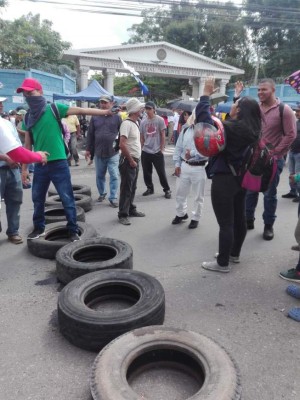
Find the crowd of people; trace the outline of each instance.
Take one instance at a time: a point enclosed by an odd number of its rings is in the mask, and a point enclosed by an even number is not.
[[[113,97],[106,95],[101,96],[97,108],[80,108],[56,103],[57,117],[43,95],[42,85],[36,79],[26,78],[16,92],[23,94],[29,111],[20,109],[8,114],[9,122],[3,112],[3,103],[6,99],[0,97],[0,153],[1,198],[5,200],[8,225],[6,233],[9,241],[15,244],[22,243],[23,239],[19,234],[20,208],[22,201],[22,184],[28,183],[28,164],[35,163],[32,184],[32,199],[34,207],[32,232],[28,236],[28,240],[34,240],[45,235],[45,201],[50,182],[54,184],[65,211],[70,241],[80,240],[80,233],[77,224],[75,202],[71,181],[70,166],[73,158],[77,167],[80,163],[77,148],[77,140],[82,133],[81,127],[85,125],[86,146],[85,157],[89,163],[95,162],[96,184],[98,191],[98,202],[105,202],[106,196],[111,207],[118,208],[118,221],[124,225],[131,225],[131,217],[145,217],[144,213],[138,210],[134,202],[140,163],[146,189],[142,196],[154,195],[153,166],[156,171],[166,200],[172,197],[165,168],[164,152],[166,137],[166,120],[156,114],[156,105],[152,100],[142,104],[136,97],[126,101],[126,110],[114,107]],[[232,263],[239,263],[241,250],[248,229],[254,229],[255,214],[259,193],[243,190],[237,177],[245,149],[262,138],[270,145],[272,154],[277,158],[276,174],[268,190],[263,193],[264,201],[263,219],[264,223],[263,240],[273,240],[277,203],[277,188],[287,153],[289,152],[290,180],[290,192],[282,197],[294,199],[299,197],[300,174],[298,157],[300,136],[300,106],[295,112],[287,105],[282,106],[275,94],[275,83],[270,79],[263,79],[258,86],[259,102],[250,97],[242,97],[243,83],[236,82],[234,101],[229,116],[223,123],[226,139],[226,149],[210,159],[195,147],[194,136],[195,126],[199,123],[214,124],[209,99],[215,90],[214,77],[207,77],[202,95],[194,111],[177,114],[173,133],[175,149],[173,156],[176,180],[175,208],[176,214],[171,224],[176,225],[188,219],[188,196],[192,189],[193,201],[189,229],[197,228],[203,211],[205,182],[208,177],[212,179],[211,198],[213,208],[219,228],[219,246],[214,260],[202,262],[202,267],[207,270],[224,273],[230,272]],[[300,260],[296,267],[280,273],[281,278],[300,283]],[[288,294],[300,299],[300,288],[291,284],[287,289]],[[300,308],[294,308],[288,315],[300,322]],[[300,223],[298,222],[295,233],[296,240],[300,248]],[[68,147],[65,142],[66,136],[62,135],[61,119],[64,124],[64,129],[68,134]],[[91,116],[88,126],[81,122],[86,121],[86,116]],[[107,190],[107,171],[109,176],[109,194]]]

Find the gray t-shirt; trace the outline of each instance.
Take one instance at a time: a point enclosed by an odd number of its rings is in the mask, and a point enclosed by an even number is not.
[[[141,122],[140,131],[143,136],[144,140],[144,144],[142,150],[148,153],[153,154],[158,153],[161,149],[160,150],[161,140],[161,131],[167,129],[163,118],[157,115],[155,115],[153,119],[146,118]]]

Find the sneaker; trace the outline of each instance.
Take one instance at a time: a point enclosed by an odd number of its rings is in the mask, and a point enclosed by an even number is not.
[[[263,235],[264,240],[268,240],[268,241],[273,239],[274,235],[274,233],[272,225],[268,224],[265,224]]]
[[[194,229],[198,227],[198,224],[199,222],[195,220],[191,220],[189,225],[188,226],[189,229]]]
[[[249,219],[246,221],[247,227],[247,229],[250,230],[254,229],[254,219]]]
[[[212,261],[210,262],[203,262],[201,266],[202,266],[203,269],[220,272],[225,273],[231,272],[229,266],[221,266],[216,262],[218,261]]]
[[[147,189],[143,194],[143,196],[146,196],[154,194],[154,190],[152,189]]]
[[[127,217],[120,217],[119,219],[119,223],[120,223],[124,225],[131,225],[131,223]]]
[[[111,207],[114,208],[118,208],[119,204],[118,206],[118,203],[113,200],[109,200],[110,204]]]
[[[103,202],[105,199],[107,194],[105,193],[101,195],[100,195],[97,200],[99,202]]]
[[[236,263],[240,263],[240,259],[239,256],[231,256],[230,254],[229,258],[229,262]],[[219,254],[220,253],[215,253],[215,258],[217,258]]]
[[[292,202],[297,203],[299,203],[300,201],[300,197],[298,196],[296,197],[292,200]]]
[[[171,199],[171,193],[172,193],[169,189],[167,192],[166,190],[164,197],[167,199]]]
[[[129,216],[134,217],[145,217],[145,213],[137,211],[138,210],[134,210],[130,212],[129,215]]]
[[[300,272],[298,271],[294,268],[293,268],[286,271],[280,272],[279,275],[281,278],[286,280],[296,282],[300,282]]]
[[[79,233],[70,232],[69,237],[71,242],[80,241],[81,239],[79,235],[77,234]]]
[[[45,236],[45,229],[39,228],[35,228],[27,237],[27,239],[31,240],[36,239],[38,239],[40,237]]]
[[[297,194],[295,194],[291,192],[288,193],[281,196],[283,198],[291,199],[292,198],[296,198],[298,197]]]
[[[23,243],[23,238],[19,235],[11,235],[13,236],[8,236],[8,240],[12,243],[15,244],[19,244]]]
[[[172,224],[178,224],[182,222],[183,221],[188,219],[188,214],[186,214],[182,217],[177,216],[173,219]]]

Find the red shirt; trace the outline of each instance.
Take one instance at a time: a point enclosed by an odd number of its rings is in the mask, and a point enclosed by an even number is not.
[[[281,122],[279,107],[280,101],[277,99],[275,104],[271,108],[264,110],[260,104],[260,106],[263,118],[262,121],[262,136],[266,141],[266,143],[271,143],[274,147],[274,153],[281,159],[288,151],[290,146],[295,139],[297,130],[296,127],[296,118],[294,113],[292,109],[286,104],[285,104],[283,112],[282,123]],[[282,126],[284,131],[282,131]]]

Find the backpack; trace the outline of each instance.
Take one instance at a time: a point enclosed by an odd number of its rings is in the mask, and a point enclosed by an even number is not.
[[[134,121],[128,118],[127,119],[121,122],[119,129],[119,131],[116,138],[113,143],[113,147],[116,152],[118,152],[120,149],[120,128],[123,122],[128,121],[130,121],[135,124],[139,128],[138,124]]]
[[[269,144],[265,143],[264,139],[260,138],[257,142],[246,148],[242,155],[242,159],[238,174],[232,165],[228,163],[232,173],[239,178],[240,184],[244,189],[256,192],[264,192],[268,190],[275,176],[277,168],[277,158],[269,152],[273,146]],[[279,103],[279,111],[283,134],[284,134],[283,123],[283,117],[284,103]]]
[[[65,128],[61,121],[61,120],[58,109],[55,103],[51,103],[50,108],[51,106],[51,110],[55,117],[61,130],[63,138],[63,140],[65,151],[67,158],[70,156],[70,152],[68,147],[66,144],[66,137],[68,133],[65,130]]]

